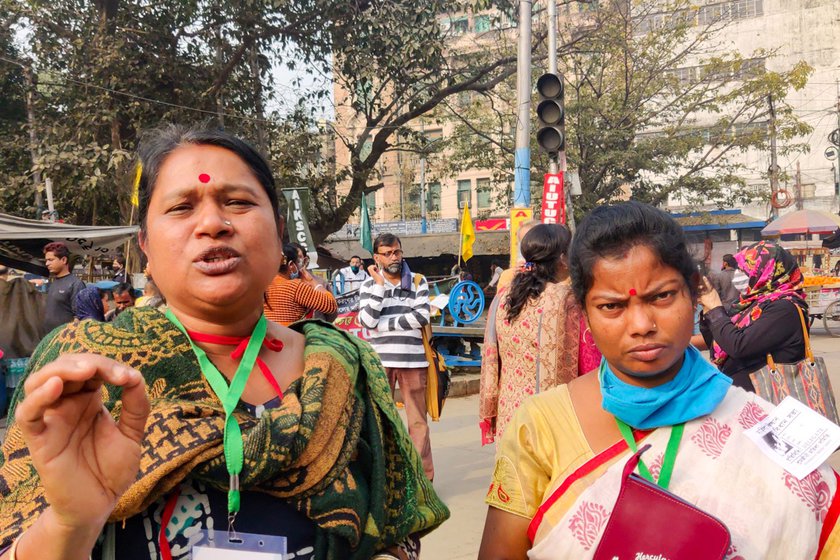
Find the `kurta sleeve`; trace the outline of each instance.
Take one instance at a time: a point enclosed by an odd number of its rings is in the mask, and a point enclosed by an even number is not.
[[[706,314],[707,324],[714,340],[728,355],[738,359],[765,355],[779,349],[790,337],[791,333],[802,329],[800,318],[794,303],[787,300],[777,300],[758,309],[752,323],[746,327],[740,328],[733,324],[721,305]]]

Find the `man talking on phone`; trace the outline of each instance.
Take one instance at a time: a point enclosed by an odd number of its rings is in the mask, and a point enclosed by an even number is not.
[[[395,235],[383,232],[373,242],[373,255],[375,264],[368,267],[369,278],[360,287],[359,321],[369,332],[369,342],[379,355],[388,377],[392,393],[398,381],[402,392],[408,423],[409,434],[422,459],[424,470],[429,479],[433,481],[434,473],[427,415],[426,396],[427,362],[424,349],[421,330],[430,321],[429,292],[427,281],[422,275],[411,273],[403,259],[400,239]]]

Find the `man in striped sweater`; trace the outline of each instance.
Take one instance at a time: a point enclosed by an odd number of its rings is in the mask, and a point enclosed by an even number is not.
[[[427,364],[421,330],[429,321],[430,313],[428,283],[422,275],[411,273],[403,260],[400,238],[390,233],[383,233],[374,240],[373,249],[375,265],[368,267],[370,278],[365,281],[360,289],[359,321],[369,332],[369,341],[379,355],[387,374],[392,391],[398,381],[403,396],[408,423],[409,434],[422,459],[425,472],[429,479],[435,478],[427,418],[426,394]]]

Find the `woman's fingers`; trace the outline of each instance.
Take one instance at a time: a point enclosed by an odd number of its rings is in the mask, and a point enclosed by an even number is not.
[[[129,372],[136,371],[109,358],[92,354],[66,354],[30,375],[24,385],[25,394],[29,394],[53,377],[60,377],[65,384],[64,391],[69,393],[96,387],[95,382],[92,386],[88,381],[95,378],[113,385],[124,385],[129,378]]]
[[[127,403],[126,425],[124,433],[137,441],[141,440],[149,405],[145,393],[145,386],[140,372],[106,357],[90,354],[66,354],[30,375],[24,385],[25,397],[18,407],[15,416],[25,434],[35,436],[41,433],[46,427],[44,416],[48,409],[58,404],[62,396],[99,391],[103,383],[126,387],[124,398]]]
[[[122,398],[122,409],[119,420],[118,427],[121,433],[139,444],[143,440],[146,422],[150,411],[150,405],[147,395],[144,381],[140,373],[135,370],[131,370],[123,387]]]
[[[63,380],[58,377],[52,377],[30,392],[17,408],[15,412],[15,419],[25,436],[36,436],[43,432],[46,427],[44,420],[44,414],[48,408],[55,404],[62,396],[63,388]]]

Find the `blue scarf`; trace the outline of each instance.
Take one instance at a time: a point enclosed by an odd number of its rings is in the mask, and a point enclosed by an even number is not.
[[[627,384],[615,376],[604,358],[599,371],[603,409],[633,427],[644,430],[683,423],[711,413],[723,399],[733,381],[703,358],[699,351],[690,345],[686,350],[683,364],[674,379],[660,386],[648,388]]]

